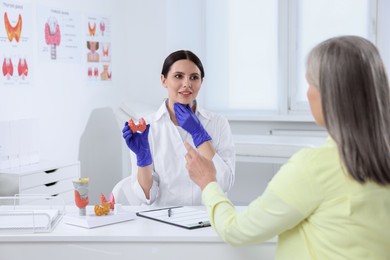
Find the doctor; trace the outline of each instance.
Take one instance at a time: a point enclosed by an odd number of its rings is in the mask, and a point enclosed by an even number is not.
[[[162,104],[158,111],[151,115],[146,117],[147,127],[143,133],[132,133],[126,121],[122,133],[131,152],[132,172],[132,184],[134,192],[142,204],[161,206],[186,205],[201,205],[201,189],[189,179],[184,156],[186,152],[184,142],[191,143],[205,157],[213,161],[218,171],[216,178],[224,193],[228,192],[234,183],[235,151],[231,130],[227,120],[222,116],[203,109],[197,104],[196,99],[201,88],[204,76],[203,66],[199,58],[192,51],[180,50],[170,54],[164,61],[161,76],[162,86],[167,89],[168,97]]]

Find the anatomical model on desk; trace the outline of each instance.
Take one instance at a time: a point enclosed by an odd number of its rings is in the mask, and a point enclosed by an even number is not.
[[[89,178],[80,178],[79,180],[73,181],[73,183],[75,190],[75,201],[76,205],[79,209],[79,215],[82,216],[86,216],[86,206],[87,206],[89,202],[88,195]]]
[[[115,203],[114,195],[111,193],[108,201],[105,197],[101,192],[100,201],[100,205],[88,206],[89,201],[88,196],[88,190],[89,178],[80,178],[80,179],[73,181],[75,197],[75,203],[79,210],[79,214],[71,212],[67,213],[64,219],[64,223],[82,227],[87,228],[92,228],[112,224],[121,222],[131,220],[135,218],[135,213],[127,211],[122,211],[120,205]]]

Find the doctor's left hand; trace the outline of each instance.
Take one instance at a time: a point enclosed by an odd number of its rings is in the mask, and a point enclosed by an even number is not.
[[[195,146],[197,147],[203,143],[207,141],[211,140],[211,138],[207,132],[203,127],[201,123],[188,104],[184,105],[179,103],[175,103],[174,106],[175,115],[179,125],[188,132],[190,133],[193,139]]]
[[[148,124],[145,131],[141,133],[135,132],[137,133],[133,133],[130,129],[128,125],[128,122],[125,122],[125,125],[122,131],[123,135],[123,137],[125,140],[127,145],[130,149],[132,151],[136,154],[137,160],[137,165],[140,167],[144,167],[149,165],[152,164],[152,158],[150,150],[150,148],[148,140],[148,136],[150,125]]]

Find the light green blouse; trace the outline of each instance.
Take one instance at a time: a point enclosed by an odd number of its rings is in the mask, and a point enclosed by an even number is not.
[[[233,245],[241,245],[259,243],[279,235],[276,259],[355,259],[363,259],[388,260],[390,256],[390,186],[381,186],[371,183],[361,185],[344,173],[335,142],[329,138],[321,147],[303,149],[291,158],[272,179],[264,193],[250,204],[244,211],[238,214],[232,204],[223,193],[216,182],[210,183],[204,190],[202,196],[203,201],[208,210],[211,223],[223,240]]]

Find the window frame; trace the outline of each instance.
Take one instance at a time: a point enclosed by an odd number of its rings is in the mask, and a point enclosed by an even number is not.
[[[298,83],[298,71],[295,64],[297,63],[297,49],[298,31],[297,25],[298,7],[298,0],[278,0],[278,24],[278,39],[279,37],[278,48],[279,53],[278,57],[279,69],[278,75],[279,79],[277,85],[279,89],[278,108],[275,112],[263,110],[254,110],[250,111],[246,110],[222,110],[214,111],[222,114],[230,120],[241,121],[275,121],[308,122],[314,122],[314,118],[311,116],[309,105],[307,101],[301,102],[297,101]],[[369,17],[370,21],[369,32],[369,39],[375,44],[377,44],[378,8],[378,0],[369,1]],[[201,97],[200,104],[207,108],[207,103],[203,104]],[[207,10],[207,2],[205,0],[204,5]],[[205,25],[206,36],[209,33]],[[207,54],[207,42],[206,40],[205,49]],[[206,95],[206,91],[202,91],[202,95]],[[206,23],[207,25],[207,15],[205,15]]]
[[[297,36],[299,32],[297,24],[298,8],[298,4],[299,0],[292,0],[288,1],[288,5],[289,3],[288,12],[288,46],[288,56],[289,64],[286,72],[288,76],[289,80],[287,83],[286,87],[288,91],[288,114],[299,114],[306,113],[310,112],[310,108],[307,101],[303,102],[297,101],[298,83],[298,78],[297,65],[296,67],[298,56],[296,51],[298,43],[298,38]],[[378,9],[377,11],[378,4],[376,0],[374,1],[369,1],[369,35],[368,39],[377,45],[377,33]]]

